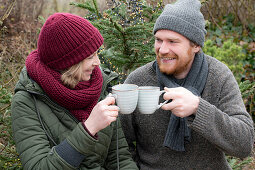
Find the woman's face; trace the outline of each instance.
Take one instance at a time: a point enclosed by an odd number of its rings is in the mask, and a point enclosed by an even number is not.
[[[100,61],[97,54],[97,51],[90,56],[86,58],[82,61],[82,72],[81,81],[86,81],[90,80],[92,73],[95,67],[100,65]]]

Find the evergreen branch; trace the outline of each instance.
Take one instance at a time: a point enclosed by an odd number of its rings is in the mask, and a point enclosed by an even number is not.
[[[118,31],[122,34],[124,33],[124,30],[121,26],[121,25],[114,21],[113,20],[110,16],[109,18],[111,22]]]
[[[100,14],[98,9],[97,0],[93,0],[93,2],[95,9],[98,19],[101,18],[102,15]]]
[[[91,3],[87,2],[84,3],[84,4],[73,2],[71,2],[70,5],[74,5],[74,6],[89,10],[90,12],[95,13],[96,13],[96,9],[93,7],[92,7]]]
[[[123,28],[122,29],[121,25],[114,21],[113,21],[111,17],[109,17],[111,22],[112,22],[115,28],[121,33],[123,45],[124,49],[123,47],[123,54],[125,55],[122,56],[123,58],[129,55],[127,54],[129,53],[128,50],[127,40],[125,36],[125,32]]]
[[[153,9],[150,7],[146,7],[144,8],[143,9],[143,16],[151,21],[152,21],[152,20],[153,16],[152,18],[153,14]]]

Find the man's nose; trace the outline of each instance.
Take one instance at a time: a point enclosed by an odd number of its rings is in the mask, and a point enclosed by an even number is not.
[[[170,51],[169,47],[166,42],[163,42],[160,47],[159,50],[159,51],[161,54],[165,54],[169,53],[169,49]]]

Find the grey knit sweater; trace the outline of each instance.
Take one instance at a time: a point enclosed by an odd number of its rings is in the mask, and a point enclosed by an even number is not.
[[[202,170],[213,169],[222,170],[231,169],[226,160],[224,153],[241,158],[248,157],[252,150],[254,139],[254,133],[253,122],[243,103],[240,91],[237,83],[231,71],[223,64],[214,58],[207,56],[209,71],[207,81],[201,97],[199,107],[194,118],[188,117],[188,125],[191,129],[191,142],[185,145],[186,152],[177,152],[163,146],[163,144],[170,117],[170,112],[159,109],[154,114],[148,115],[141,114],[136,110],[133,114],[120,116],[123,129],[133,155],[137,163],[141,170],[186,170],[193,169]],[[137,84],[139,86],[158,86],[156,74],[151,62],[137,69],[129,75],[125,83]],[[160,102],[164,99],[161,97]]]

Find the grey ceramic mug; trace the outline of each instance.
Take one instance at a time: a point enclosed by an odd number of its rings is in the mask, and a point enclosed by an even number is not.
[[[138,86],[134,84],[120,84],[112,87],[112,94],[116,99],[116,104],[120,109],[120,113],[123,114],[129,114],[133,112],[136,108],[138,100]]]
[[[145,114],[151,114],[153,113],[162,106],[168,102],[168,100],[167,100],[164,102],[159,104],[159,96],[165,92],[164,90],[160,91],[160,88],[156,86],[140,86],[139,89],[138,107],[140,113]]]

